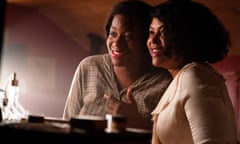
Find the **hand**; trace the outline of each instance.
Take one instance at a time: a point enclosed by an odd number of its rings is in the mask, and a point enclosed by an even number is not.
[[[122,102],[113,96],[112,95],[104,94],[104,98],[106,99],[105,107],[108,114],[110,114],[114,115],[118,114],[118,111],[120,106]],[[126,96],[127,102],[129,104],[133,103],[132,102],[132,91],[131,87],[129,88],[128,88]]]
[[[127,118],[127,125],[125,126],[135,128],[150,129],[151,131],[152,127],[152,123],[151,121],[144,118],[143,117],[140,113],[141,113],[138,108],[138,106],[135,100],[133,98],[129,104],[129,100],[128,103],[126,103],[122,102],[118,109],[118,114],[120,114]]]
[[[113,96],[111,95],[104,94],[104,98],[106,99],[105,107],[108,114],[115,115],[118,113],[118,110],[120,106],[121,102]]]

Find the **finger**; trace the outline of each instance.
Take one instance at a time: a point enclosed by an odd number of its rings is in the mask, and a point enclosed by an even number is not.
[[[118,109],[118,105],[109,103],[106,105],[106,109],[107,113],[112,114],[112,115],[117,114]]]
[[[129,104],[133,103],[132,102],[132,96],[131,98],[132,92],[132,88],[130,86],[127,91],[127,93],[126,97]]]
[[[104,98],[109,99],[110,97],[110,95],[104,94]]]

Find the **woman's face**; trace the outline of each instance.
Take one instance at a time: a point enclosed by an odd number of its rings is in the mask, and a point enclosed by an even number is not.
[[[108,51],[110,55],[112,62],[114,66],[130,66],[138,64],[136,63],[140,63],[143,58],[143,49],[145,48],[146,44],[144,40],[142,28],[138,25],[134,19],[121,15],[115,15],[112,21],[112,22],[109,33],[106,43]]]
[[[152,58],[152,62],[153,66],[166,68],[167,69],[175,69],[173,68],[177,65],[176,56],[173,54],[171,57],[164,55],[165,44],[164,31],[164,24],[157,18],[153,18],[149,28],[149,37],[147,41],[147,46],[149,50],[150,54]]]

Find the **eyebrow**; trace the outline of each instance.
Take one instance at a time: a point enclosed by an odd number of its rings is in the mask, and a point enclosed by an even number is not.
[[[164,30],[164,26],[163,25],[159,27],[156,28],[159,30],[162,32]],[[150,26],[149,29],[149,30],[154,29],[155,29],[155,28]]]

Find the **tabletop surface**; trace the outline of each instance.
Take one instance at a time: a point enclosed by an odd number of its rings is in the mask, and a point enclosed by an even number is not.
[[[34,142],[38,142],[42,143],[47,142],[51,140],[58,142],[66,143],[73,142],[77,142],[77,141],[89,144],[93,144],[101,142],[101,143],[118,144],[125,144],[129,143],[134,144],[150,144],[151,132],[147,130],[140,129],[134,128],[127,128],[123,131],[117,132],[106,132],[105,129],[100,128],[90,127],[91,129],[87,126],[85,125],[89,123],[84,123],[85,127],[83,128],[81,124],[73,127],[70,121],[64,121],[60,119],[54,119],[50,118],[52,119],[34,120],[32,121],[24,120],[16,122],[14,121],[4,121],[0,122],[0,129],[1,137],[5,136],[8,141],[17,141],[14,138],[19,138],[19,140],[24,140],[24,142],[29,141]],[[11,139],[7,138],[10,136],[14,137]],[[83,123],[81,120],[79,123]],[[25,139],[29,137],[31,139]]]

